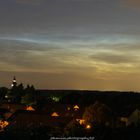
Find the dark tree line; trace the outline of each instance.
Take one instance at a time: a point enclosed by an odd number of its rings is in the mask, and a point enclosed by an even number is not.
[[[28,86],[24,88],[23,84],[21,82],[21,84],[14,86],[10,89],[4,87],[0,88],[0,101],[3,102],[7,102],[22,103],[28,105],[32,105],[36,103],[36,98],[35,89],[33,85],[29,86],[31,85],[26,85]]]

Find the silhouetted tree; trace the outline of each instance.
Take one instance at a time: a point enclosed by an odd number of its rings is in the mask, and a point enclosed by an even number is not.
[[[27,86],[24,92],[24,96],[22,98],[21,103],[23,103],[27,105],[31,105],[35,104],[35,89],[33,85],[31,86],[27,85]]]
[[[8,91],[8,89],[4,87],[3,87],[1,88],[0,89],[0,101],[2,102],[5,98],[6,95]]]
[[[85,111],[83,115],[83,118],[87,124],[93,124],[94,122],[97,123],[101,124],[102,123],[108,125],[112,125],[113,123],[113,114],[109,107],[108,107],[104,104],[97,102],[94,103],[96,104],[91,105],[85,109]]]
[[[20,103],[21,99],[22,95],[23,97],[24,90],[22,82],[21,84],[17,85],[18,86],[13,86],[9,92],[7,96],[10,100],[11,102],[15,102]]]
[[[76,135],[77,137],[80,136],[78,137],[85,136],[85,132],[86,132],[84,127],[83,126],[79,124],[80,123],[75,120],[73,120],[69,123],[68,123],[64,130],[64,136],[68,137],[71,136],[75,137]]]

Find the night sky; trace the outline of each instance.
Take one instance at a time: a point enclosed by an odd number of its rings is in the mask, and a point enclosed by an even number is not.
[[[18,83],[22,82],[25,84],[33,84],[36,88],[55,89],[73,89],[106,90],[123,90],[140,91],[140,0],[0,0],[0,86],[5,86],[9,87],[12,79],[15,74]]]

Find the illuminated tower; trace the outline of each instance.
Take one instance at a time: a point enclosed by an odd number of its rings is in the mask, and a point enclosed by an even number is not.
[[[16,79],[14,75],[13,81],[11,85],[11,87],[13,87],[17,85]]]

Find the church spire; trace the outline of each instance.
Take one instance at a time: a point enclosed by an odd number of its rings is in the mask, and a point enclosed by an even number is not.
[[[17,85],[16,78],[15,76],[14,76],[11,86],[12,87],[16,86]]]

